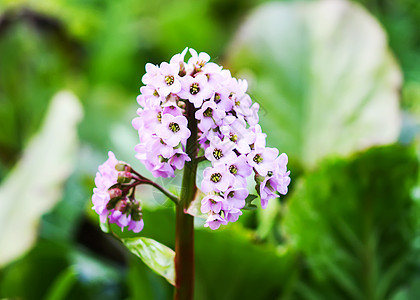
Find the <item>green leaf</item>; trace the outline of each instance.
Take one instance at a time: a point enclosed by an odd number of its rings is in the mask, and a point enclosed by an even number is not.
[[[291,161],[296,161],[306,167],[312,167],[323,158],[332,155],[346,156],[354,152],[371,146],[391,143],[396,141],[400,130],[399,94],[402,78],[401,73],[387,46],[386,36],[378,22],[358,5],[345,1],[315,1],[286,3],[271,2],[261,6],[252,13],[240,29],[231,45],[227,59],[231,67],[239,72],[238,77],[249,78],[251,97],[260,104],[260,113],[262,128],[268,135],[268,142],[289,155]]]
[[[308,267],[301,279],[306,286],[329,299],[343,298],[350,299],[388,299],[411,275],[412,241],[414,237],[413,215],[414,205],[410,193],[416,182],[418,163],[414,149],[396,145],[385,147],[374,148],[354,156],[350,161],[340,160],[330,161],[317,170],[307,174],[298,182],[296,190],[290,197],[286,205],[288,212],[284,217],[284,230],[291,246],[303,254]]]
[[[31,141],[25,150],[21,159],[0,187],[0,244],[8,247],[0,247],[0,266],[5,264],[18,257],[30,248],[35,241],[37,234],[37,227],[40,217],[51,209],[61,198],[64,183],[72,171],[77,149],[77,125],[82,116],[82,107],[74,95],[68,92],[60,92],[52,100],[45,120],[41,130]]]
[[[245,198],[246,203],[250,203],[257,198],[259,197],[257,195],[249,194],[246,199]]]
[[[61,272],[60,274],[55,280],[51,286],[49,290],[47,295],[45,297],[46,300],[56,300],[65,299],[69,292],[71,288],[77,281],[77,274],[73,267],[70,267]]]
[[[258,196],[251,194],[250,195],[249,194],[245,200],[246,201],[245,206],[241,209],[246,210],[256,210],[258,207],[254,204],[250,203],[257,198],[258,198]]]
[[[175,252],[168,247],[154,240],[149,238],[140,237],[138,238],[132,238],[122,239],[122,241],[127,248],[135,255],[139,257],[145,264],[155,272],[164,277],[167,281],[173,285],[175,284],[175,279],[174,262]]]
[[[216,299],[220,300],[243,299],[291,299],[287,295],[294,284],[298,269],[298,261],[295,253],[287,248],[280,249],[268,244],[258,244],[252,239],[256,235],[251,231],[245,230],[235,224],[231,224],[225,229],[213,231],[205,230],[197,230],[195,234],[196,244],[196,286],[195,299],[205,300]]]

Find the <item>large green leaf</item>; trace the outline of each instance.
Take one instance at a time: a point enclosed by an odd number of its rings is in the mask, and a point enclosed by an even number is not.
[[[373,145],[387,144],[396,141],[400,128],[400,118],[398,99],[399,88],[401,84],[401,73],[388,48],[385,34],[379,24],[360,6],[346,1],[324,0],[325,1],[282,3],[275,2],[263,5],[253,12],[240,29],[230,47],[227,59],[228,63],[243,76],[249,78],[252,97],[261,104],[261,121],[263,129],[268,133],[269,142],[288,154],[293,161],[298,161],[304,166],[313,166],[321,159],[331,154],[346,155]]]
[[[132,238],[122,239],[122,241],[127,248],[134,254],[139,257],[142,261],[154,271],[162,276],[166,279],[173,285],[175,284],[175,279],[174,262],[175,252],[168,247],[160,243],[155,240],[148,238],[141,237],[137,238]]]
[[[86,248],[75,245],[44,239],[40,239],[28,253],[23,257],[6,266],[0,273],[0,299],[25,299],[29,300],[48,299],[99,299],[104,300],[127,299],[127,280],[124,268],[96,253],[87,252]]]
[[[230,224],[229,226],[215,231],[204,229],[196,231],[196,286],[195,299],[205,300],[216,299],[220,300],[241,299],[287,299],[294,285],[298,270],[298,261],[294,251],[285,247],[277,248],[270,244],[258,244],[254,234],[250,231],[245,230],[235,224]]]
[[[61,92],[53,98],[41,131],[34,137],[25,150],[21,159],[0,187],[0,244],[5,246],[0,248],[0,266],[5,264],[23,254],[34,243],[37,233],[37,226],[40,218],[45,212],[49,211],[60,198],[62,193],[63,184],[72,171],[77,148],[77,125],[82,115],[82,108],[74,95],[68,92]]]
[[[416,182],[418,164],[414,149],[400,146],[388,146],[369,150],[354,157],[349,161],[340,160],[332,161],[302,178],[288,202],[288,212],[284,218],[285,231],[291,246],[304,254],[308,265],[301,278],[301,285],[297,290],[301,297],[307,299],[311,296],[319,295],[315,299],[387,299],[405,282],[410,278],[410,266],[412,255],[412,240],[414,236],[414,227],[413,216],[414,204],[410,194]]]

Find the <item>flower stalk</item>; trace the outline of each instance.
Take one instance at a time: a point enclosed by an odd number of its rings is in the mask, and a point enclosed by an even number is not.
[[[194,198],[197,191],[196,182],[197,161],[193,160],[186,163],[184,168],[180,201],[176,208],[176,229],[175,252],[175,287],[174,300],[193,300],[194,286],[194,229],[193,225],[194,221],[194,217],[185,212]],[[187,103],[186,107],[186,111],[188,122],[188,127],[191,132],[191,136],[187,139],[186,152],[191,157],[196,157],[197,153],[197,121],[195,118],[195,109],[192,103]]]

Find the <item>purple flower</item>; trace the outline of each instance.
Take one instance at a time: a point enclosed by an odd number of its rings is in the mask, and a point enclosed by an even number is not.
[[[101,216],[105,216],[105,220],[108,213],[106,206],[110,199],[108,189],[112,186],[117,183],[118,175],[118,171],[114,168],[118,162],[113,152],[109,150],[108,155],[109,159],[99,166],[98,171],[95,178],[95,184],[96,186],[93,191],[92,201],[93,203],[93,210]]]
[[[208,195],[202,199],[201,204],[201,212],[203,213],[207,213],[211,211],[215,213],[219,213],[221,211],[223,202],[224,200],[223,198],[217,195]]]
[[[213,191],[220,192],[224,192],[233,184],[234,180],[234,176],[227,170],[227,166],[223,164],[219,164],[214,167],[209,167],[205,169],[203,173],[204,177],[201,186],[202,191],[206,193],[213,192]]]
[[[291,180],[289,176],[291,171],[287,171],[287,167],[288,159],[287,154],[283,153],[276,159],[275,164],[275,168],[273,174],[274,179],[272,185],[279,193],[283,195],[287,194],[288,190],[288,184],[289,186]]]
[[[228,139],[221,140],[217,137],[215,137],[210,140],[210,146],[205,150],[205,157],[214,164],[219,163],[226,163],[230,161],[236,160],[237,154],[233,151],[235,148],[235,144]]]
[[[277,196],[275,188],[272,187],[271,182],[274,178],[275,177],[272,177],[266,176],[260,185],[260,190],[261,206],[264,210],[267,206],[268,200],[279,197]]]
[[[132,123],[133,127],[137,130],[149,130],[154,131],[156,126],[161,123],[162,112],[160,107],[154,107],[152,108],[143,109],[139,108],[137,111],[137,115],[138,113],[139,117],[134,119]]]
[[[160,72],[159,67],[150,63],[147,63],[145,67],[146,73],[142,78],[142,82],[147,85],[152,84],[152,83],[157,75],[158,76]]]
[[[178,94],[179,97],[186,99],[193,103],[196,108],[200,107],[205,99],[209,99],[213,94],[213,90],[211,86],[209,86],[207,78],[205,75],[200,74],[195,77],[188,76],[182,77],[182,90]]]
[[[237,182],[236,187],[239,183],[242,186],[246,186],[246,178],[250,176],[252,173],[252,168],[248,163],[247,157],[244,155],[240,155],[233,160],[228,163],[228,169],[230,173],[234,176]]]
[[[191,161],[191,158],[183,151],[179,148],[175,148],[177,149],[174,149],[174,153],[172,157],[168,161],[170,165],[171,165],[177,169],[181,170],[184,166],[186,161]]]
[[[219,228],[221,224],[222,225],[226,225],[228,222],[222,217],[219,214],[211,213],[207,219],[205,224],[204,227],[210,227],[210,229],[215,230]]]
[[[110,223],[115,223],[123,229],[123,228],[128,226],[128,230],[132,230],[137,233],[143,229],[144,223],[141,217],[140,203],[133,203],[132,200],[127,199],[118,185],[118,176],[120,172],[116,169],[116,164],[126,164],[118,161],[110,150],[108,154],[109,158],[106,162],[98,167],[98,171],[95,178],[95,184],[96,186],[93,191],[92,201],[93,203],[93,208],[100,216],[101,222],[106,223],[108,218]]]
[[[163,114],[161,120],[161,124],[156,127],[156,134],[168,145],[172,147],[176,147],[180,142],[185,143],[191,133],[187,126],[187,119],[183,116],[174,116],[170,114]]]
[[[222,110],[217,108],[216,103],[212,101],[206,101],[199,110],[196,111],[195,116],[196,119],[199,120],[198,127],[202,132],[205,132],[212,128],[213,128],[217,127],[215,126],[221,124],[222,119],[225,117],[225,112]]]
[[[258,148],[260,149],[255,149],[250,152],[247,156],[248,162],[249,165],[255,169],[257,173],[263,176],[267,175],[268,171],[273,171],[273,163],[277,156],[279,151],[275,148]]]
[[[181,116],[183,115],[182,110],[183,109],[179,108],[175,103],[173,103],[168,102],[163,105],[162,104],[163,110],[162,114],[170,114],[174,116]]]
[[[232,187],[227,190],[224,194],[224,202],[223,210],[228,210],[232,208],[242,209],[245,205],[245,200],[249,194],[248,190],[247,190],[246,186],[244,187]]]
[[[226,211],[225,212],[225,219],[229,222],[236,222],[238,220],[239,216],[243,214],[241,210],[233,207]]]
[[[185,63],[184,61],[186,53],[188,49],[188,47],[186,47],[180,54],[176,54],[171,58],[170,63],[171,64],[178,64],[180,72],[185,71]]]
[[[250,130],[246,129],[246,123],[244,119],[237,118],[233,116],[229,116],[224,119],[224,125],[219,128],[222,134],[236,144],[236,149],[242,154],[248,154],[251,150],[250,145],[255,141],[255,135]]]
[[[210,130],[206,132],[199,132],[199,136],[198,140],[203,150],[206,150],[210,145],[210,140],[212,140],[214,138],[218,138],[220,139],[222,137],[217,130],[213,129]]]
[[[234,105],[234,107],[233,108],[237,115],[241,116],[246,117],[252,114],[250,107],[251,107],[252,101],[249,95],[248,94],[244,94],[243,96],[235,98]]]
[[[254,103],[251,107],[249,113],[250,114],[246,116],[246,119],[249,125],[252,126],[257,125],[259,121],[258,110],[259,112],[259,105],[258,103]]]
[[[264,180],[260,184],[259,192],[261,199],[261,204],[262,208],[266,208],[268,200],[279,197],[276,192],[285,195],[288,190],[288,186],[290,182],[290,171],[287,171],[287,166],[288,158],[286,154],[282,153],[275,161],[273,171],[268,173]]]
[[[219,89],[216,89],[214,95],[213,100],[217,105],[218,107],[226,112],[228,112],[232,110],[234,104],[232,100],[229,96],[230,96],[230,89],[224,86]]]
[[[153,87],[148,86],[144,86],[140,88],[140,93],[141,93],[137,98],[137,102],[142,106],[145,108],[148,107],[155,107],[160,105],[161,101],[165,100],[159,94],[157,90]]]
[[[122,232],[124,227],[128,227],[128,230],[132,230],[137,233],[141,231],[144,226],[144,222],[141,216],[141,211],[140,211],[138,203],[134,202],[134,203],[126,198],[122,198],[116,205],[109,216],[110,223],[114,223],[121,227]]]
[[[195,69],[195,70],[199,70],[203,67],[204,67],[206,63],[210,60],[210,57],[207,53],[203,52],[199,53],[201,54],[197,54],[197,53],[194,49],[190,48],[189,51],[192,56],[188,61],[188,65],[192,65]]]
[[[139,159],[152,174],[155,177],[161,177],[165,178],[170,177],[175,177],[174,169],[162,156],[147,150],[145,151],[140,151],[140,145],[137,145],[135,151],[136,149],[137,154],[135,155],[137,159]]]
[[[261,126],[258,124],[250,128],[250,130],[253,134],[252,135],[252,140],[253,148],[256,149],[261,148],[265,148],[266,144],[266,134],[262,132]]]
[[[150,151],[156,155],[161,155],[162,157],[167,159],[171,158],[174,154],[174,149],[173,147],[168,145],[160,138],[156,137],[152,143],[150,143]]]
[[[232,78],[229,84],[231,88],[231,97],[236,106],[242,105],[237,101],[241,102],[241,100],[240,100],[245,94],[248,87],[248,84],[246,80],[240,80],[242,79],[237,80],[236,78]],[[244,99],[249,103],[250,99]]]
[[[151,84],[157,87],[160,95],[164,97],[168,96],[171,93],[178,93],[181,89],[181,83],[178,75],[180,66],[176,63],[170,64],[163,62],[160,66],[160,72],[152,79]]]
[[[142,218],[140,221],[135,221],[131,220],[128,225],[128,230],[131,230],[136,233],[141,232],[144,227],[144,222]]]
[[[209,63],[208,61],[201,69],[200,74],[204,74],[208,79],[208,83],[218,89],[218,88],[222,86],[224,79],[222,72],[221,74],[222,68],[222,67],[214,63]]]
[[[153,168],[149,169],[154,177],[161,177],[166,178],[171,177],[175,177],[174,168],[168,162],[160,161],[156,161],[152,164]]]

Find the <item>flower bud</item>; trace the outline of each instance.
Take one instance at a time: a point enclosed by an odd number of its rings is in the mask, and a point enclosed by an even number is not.
[[[117,204],[116,203],[115,210],[122,211],[120,212],[125,213],[129,208],[129,204],[127,200],[128,199],[121,199]]]
[[[254,177],[255,181],[257,184],[258,185],[262,182],[264,181],[265,177],[266,176],[262,176],[257,173],[256,173]]]
[[[117,183],[128,183],[130,182],[132,178],[132,174],[129,172],[125,171],[123,172],[119,172],[117,181],[119,182]]]
[[[132,208],[131,213],[131,219],[134,221],[140,221],[142,218],[142,213],[138,205],[137,206]]]
[[[129,166],[125,163],[120,161],[121,162],[119,162],[115,165],[115,169],[118,171],[125,171],[126,166]]]
[[[116,199],[117,199],[121,198],[122,194],[122,193],[121,189],[117,188],[113,188],[109,190],[108,189],[108,193],[109,195],[111,200]]]

